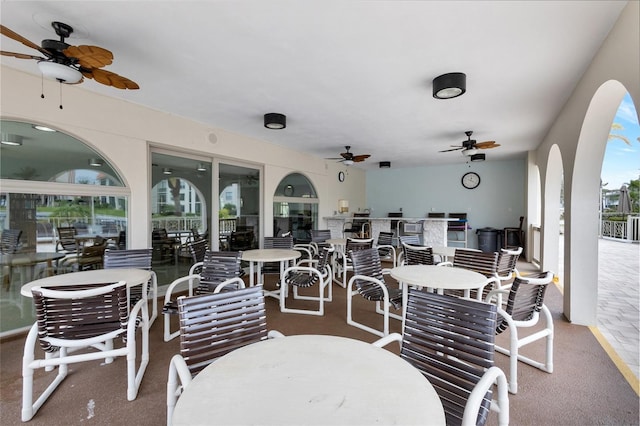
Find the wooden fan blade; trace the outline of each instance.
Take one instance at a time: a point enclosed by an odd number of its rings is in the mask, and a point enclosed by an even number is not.
[[[127,89],[132,90],[139,89],[139,85],[131,80],[112,72],[101,69],[82,69],[81,72],[85,77],[92,78],[96,81],[100,83],[108,86],[112,86],[119,89]]]
[[[1,54],[5,56],[9,56],[24,59],[47,60],[45,58],[37,56],[19,53],[13,52],[4,51],[0,51],[0,55]]]
[[[20,35],[11,30],[3,25],[0,25],[0,34],[4,35],[12,39],[21,43],[26,46],[37,50],[49,58],[51,56],[48,51],[47,51],[38,45],[34,43]]]
[[[474,145],[476,148],[481,149],[488,149],[498,147],[501,145],[495,143],[495,141],[484,141],[486,142],[481,142]]]
[[[113,54],[108,50],[97,46],[83,45],[78,46],[71,46],[64,50],[63,54],[69,58],[73,58],[77,59],[80,66],[91,69],[100,68],[109,65],[113,62]]]
[[[464,149],[464,147],[457,147],[455,148],[450,149],[439,151],[440,152],[448,152]]]
[[[370,157],[370,155],[366,154],[368,155],[357,155],[353,156],[352,160],[355,162],[361,162]]]

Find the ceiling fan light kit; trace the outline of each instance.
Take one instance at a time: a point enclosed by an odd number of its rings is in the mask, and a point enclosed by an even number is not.
[[[286,128],[286,117],[284,114],[276,113],[268,113],[264,115],[264,127],[271,129],[275,129],[278,130]]]
[[[389,161],[382,161],[380,162],[379,163],[379,168],[390,168],[391,166],[391,162]]]
[[[460,96],[466,92],[466,77],[465,73],[456,72],[440,75],[433,80],[433,97],[437,99],[451,99]]]
[[[82,73],[76,69],[69,66],[54,62],[44,61],[39,61],[38,66],[44,77],[50,79],[58,81],[67,84],[74,84],[80,82],[82,78]]]
[[[472,156],[476,154],[478,150],[477,148],[467,148],[469,149],[464,149],[462,152],[463,155],[468,156]]]
[[[23,137],[19,135],[12,134],[6,133],[1,133],[0,143],[4,145],[15,146],[20,146],[22,145]]]

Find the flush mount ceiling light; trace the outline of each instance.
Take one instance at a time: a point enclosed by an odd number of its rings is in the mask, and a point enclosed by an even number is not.
[[[457,72],[455,73],[451,73],[440,75],[433,80],[433,97],[439,99],[449,99],[457,97],[465,93],[466,91],[466,74]]]
[[[286,128],[286,117],[284,114],[276,113],[268,113],[264,115],[264,127],[271,129],[282,129]]]
[[[391,165],[390,161],[382,161],[380,162],[379,163],[379,168],[390,168],[391,166]]]
[[[172,170],[169,168],[163,168],[163,174],[167,175],[171,175],[172,174]]]
[[[1,136],[0,143],[4,145],[17,146],[21,146],[22,144],[23,137],[19,135],[17,135],[6,133],[2,133]]]
[[[80,82],[82,78],[82,74],[76,69],[69,66],[54,62],[44,61],[39,61],[38,66],[42,74],[47,78],[59,81],[60,83],[73,84]]]
[[[202,163],[198,163],[197,169],[196,170],[200,172],[203,172],[207,170],[206,166]]]
[[[39,125],[33,125],[32,127],[37,130],[47,132],[56,132],[56,130],[50,128],[45,126]]]
[[[475,154],[471,155],[471,160],[472,162],[481,161],[485,161],[486,155],[483,153],[478,153],[480,154]]]
[[[89,161],[89,165],[93,167],[99,167],[103,165],[104,163],[101,159],[95,158],[91,158]]]

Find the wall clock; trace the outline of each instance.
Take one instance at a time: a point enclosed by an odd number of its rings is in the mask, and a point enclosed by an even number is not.
[[[474,189],[478,187],[480,183],[480,177],[477,173],[473,172],[468,172],[463,175],[461,180],[463,187],[467,188],[468,189]]]
[[[344,182],[345,178],[345,175],[343,171],[340,171],[338,174],[338,178],[339,182]]]

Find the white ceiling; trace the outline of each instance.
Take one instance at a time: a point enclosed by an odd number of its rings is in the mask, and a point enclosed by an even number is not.
[[[114,52],[115,62],[105,68],[138,82],[142,89],[128,92],[85,80],[82,88],[302,151],[321,158],[336,157],[349,144],[355,154],[371,154],[371,158],[357,167],[377,167],[379,161],[391,161],[393,168],[466,161],[460,152],[437,153],[466,139],[464,131],[473,130],[476,141],[494,140],[502,146],[485,152],[488,160],[515,158],[538,146],[627,2],[623,1],[429,1],[244,0],[238,1],[1,1],[0,23],[39,45],[42,39],[57,37],[49,25],[51,21],[61,21],[75,27],[77,34],[66,41],[73,45],[87,44],[104,47]],[[447,72],[464,72],[467,76],[467,93],[456,99],[437,100],[432,97],[432,79]],[[263,127],[263,113],[280,112],[287,115],[286,130],[268,130]],[[37,62],[2,56],[1,63],[39,76]],[[38,55],[36,51],[6,37],[1,37],[1,50]]]

